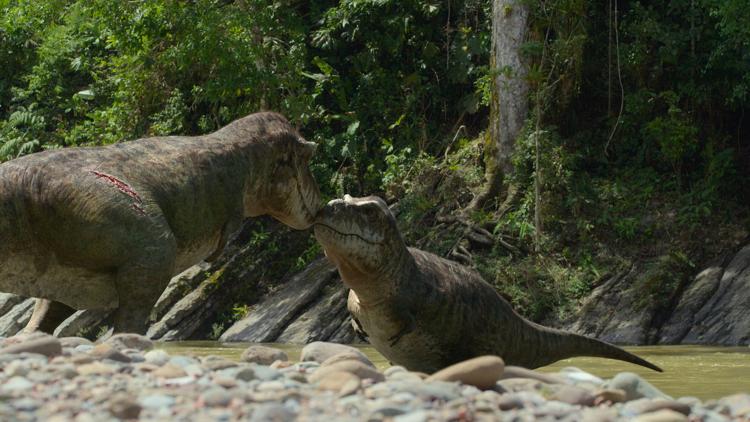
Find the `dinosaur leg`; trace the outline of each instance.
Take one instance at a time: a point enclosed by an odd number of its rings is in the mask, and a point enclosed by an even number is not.
[[[113,315],[114,332],[130,332],[144,334],[147,328],[147,321],[154,305],[166,287],[173,273],[176,253],[176,242],[171,232],[164,228],[167,224],[159,224],[146,227],[140,233],[139,244],[146,245],[142,248],[117,270],[115,284],[118,300],[118,306]]]
[[[30,320],[22,332],[28,333],[36,331],[40,331],[51,334],[61,323],[76,311],[76,310],[62,303],[45,299],[38,298],[36,301],[32,316]]]

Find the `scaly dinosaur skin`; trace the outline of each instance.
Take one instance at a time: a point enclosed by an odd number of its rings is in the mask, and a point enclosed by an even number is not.
[[[204,136],[147,138],[103,147],[73,148],[36,153],[0,164],[0,291],[57,301],[76,309],[114,309],[114,331],[145,332],[147,315],[172,276],[201,260],[216,257],[245,218],[267,214],[296,229],[304,229],[310,226],[320,205],[319,191],[307,166],[316,146],[303,139],[283,116],[273,113],[258,113],[237,120],[216,132]]]
[[[389,360],[412,370],[430,373],[450,365],[473,357],[491,354],[501,356],[507,364],[535,368],[572,356],[595,356],[622,360],[660,371],[658,367],[617,347],[595,339],[541,326],[519,316],[503,298],[473,270],[430,253],[407,247],[385,202],[378,197],[352,198],[347,195],[343,200],[333,200],[319,212],[314,229],[316,238],[322,245],[329,259],[336,265],[345,284],[350,288],[348,308],[354,318],[355,328],[366,333],[372,345]]]

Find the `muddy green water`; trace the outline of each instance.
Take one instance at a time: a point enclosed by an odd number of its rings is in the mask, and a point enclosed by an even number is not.
[[[626,349],[662,367],[665,372],[659,373],[623,362],[605,359],[591,358],[579,358],[567,359],[540,369],[544,372],[554,372],[567,366],[574,366],[603,378],[609,378],[619,372],[629,371],[637,373],[666,393],[675,397],[692,396],[705,400],[718,398],[740,392],[750,393],[750,347],[659,346],[626,347]],[[158,346],[172,353],[186,354],[198,356],[217,355],[238,361],[242,352],[249,344],[245,343],[223,343],[204,341],[162,343]],[[354,345],[363,352],[381,369],[388,367],[389,363],[373,347]],[[285,350],[292,361],[298,360],[302,346],[286,344],[267,344]]]

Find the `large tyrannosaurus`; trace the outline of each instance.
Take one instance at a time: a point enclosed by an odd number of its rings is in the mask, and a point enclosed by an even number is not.
[[[388,359],[411,370],[432,372],[457,362],[481,355],[500,355],[508,364],[534,368],[572,356],[595,356],[622,360],[660,371],[658,367],[613,345],[591,338],[538,325],[521,317],[478,273],[456,263],[414,248],[407,248],[391,213],[383,200],[377,197],[356,198],[347,197],[332,201],[318,213],[314,230],[328,257],[337,267],[344,282],[350,289],[348,305],[358,329],[366,333],[372,345]]]
[[[34,154],[0,164],[0,291],[53,300],[77,309],[114,309],[114,331],[144,332],[151,308],[172,276],[201,260],[217,256],[245,218],[267,214],[296,229],[309,228],[320,205],[319,192],[307,165],[316,145],[304,140],[283,116],[273,113],[258,113],[237,120],[212,134],[192,137],[179,136],[148,138],[101,147],[61,149]]]

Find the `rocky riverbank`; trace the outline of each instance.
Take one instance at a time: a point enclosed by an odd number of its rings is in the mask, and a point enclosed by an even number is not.
[[[316,342],[304,347],[299,362],[290,362],[283,351],[261,346],[250,346],[238,362],[215,356],[195,357],[172,354],[153,348],[153,343],[145,337],[134,335],[117,335],[97,345],[77,337],[59,339],[38,333],[1,340],[0,356],[0,421],[35,421],[182,420],[228,421],[235,420],[267,421],[308,420],[391,420],[399,422],[438,420],[540,420],[597,421],[635,420],[640,421],[710,421],[747,420],[750,416],[750,394],[739,394],[705,402],[689,397],[672,399],[634,374],[621,373],[609,381],[570,367],[556,374],[545,374],[505,365],[498,357],[483,357],[460,363],[430,376],[409,371],[397,366],[380,371],[357,349],[337,344]]]

